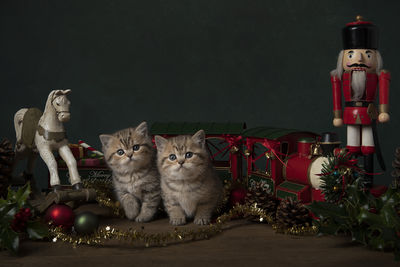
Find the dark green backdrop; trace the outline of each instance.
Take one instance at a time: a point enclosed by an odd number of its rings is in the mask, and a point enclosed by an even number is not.
[[[97,135],[136,125],[142,121],[186,121],[247,122],[248,127],[269,126],[310,130],[318,133],[335,130],[345,144],[345,128],[335,129],[332,125],[332,104],[329,71],[335,67],[337,54],[341,49],[340,29],[360,14],[380,27],[380,50],[384,60],[384,67],[392,72],[391,95],[391,122],[379,128],[382,147],[388,169],[385,175],[376,178],[377,183],[389,183],[394,150],[399,144],[399,130],[400,109],[397,104],[400,75],[399,62],[399,1],[311,1],[253,1],[192,1],[140,1],[132,0],[108,1],[104,0],[88,1],[37,1],[1,0],[0,5],[0,37],[1,135],[15,141],[12,116],[21,107],[37,106],[43,109],[47,96],[51,89],[72,88],[72,119],[67,125],[69,140],[74,143],[82,139],[95,146],[101,146]],[[39,163],[39,169],[44,173],[44,163]]]

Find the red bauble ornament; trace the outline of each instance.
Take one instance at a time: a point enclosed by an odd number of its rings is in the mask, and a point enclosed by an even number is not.
[[[233,206],[237,204],[244,204],[246,195],[247,195],[247,191],[245,188],[241,187],[237,187],[237,188],[232,189],[230,196],[230,204]]]
[[[55,204],[48,208],[46,212],[45,218],[46,222],[50,222],[51,221],[54,226],[60,226],[67,229],[71,228],[74,224],[75,215],[73,211],[69,206],[61,204]]]

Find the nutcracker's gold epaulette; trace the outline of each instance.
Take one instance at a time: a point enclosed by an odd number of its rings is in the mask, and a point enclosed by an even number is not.
[[[388,113],[389,111],[389,105],[387,104],[380,104],[379,107],[379,114],[382,113]]]

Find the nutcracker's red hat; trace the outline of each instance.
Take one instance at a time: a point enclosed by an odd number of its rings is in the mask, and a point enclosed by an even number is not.
[[[378,50],[378,28],[373,24],[371,22],[363,21],[363,18],[361,16],[357,16],[356,21],[349,23],[342,29],[343,45],[344,49],[371,49]]]

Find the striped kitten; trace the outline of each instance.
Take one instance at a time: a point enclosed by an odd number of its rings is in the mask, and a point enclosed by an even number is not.
[[[205,134],[202,129],[192,136],[178,136],[168,139],[168,140],[160,136],[155,136],[158,153],[157,165],[161,176],[161,192],[165,207],[170,219],[171,225],[181,225],[186,223],[186,218],[194,217],[194,223],[201,225],[209,224],[212,213],[215,209],[222,194],[222,184],[215,171],[210,160],[208,153],[205,147]]]
[[[135,219],[138,222],[145,222],[149,221],[154,217],[161,199],[160,192],[160,180],[158,171],[156,165],[156,154],[151,139],[148,134],[147,122],[143,122],[135,128],[128,128],[117,132],[111,135],[104,134],[99,136],[107,164],[112,171],[114,188],[118,199],[124,209],[126,217],[131,220]]]

